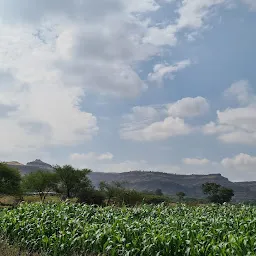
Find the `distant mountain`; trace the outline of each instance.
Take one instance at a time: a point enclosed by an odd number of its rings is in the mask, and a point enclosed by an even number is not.
[[[19,169],[22,175],[36,171],[40,169],[45,170],[53,170],[53,167],[49,164],[45,163],[39,159],[34,160],[36,161],[29,162],[25,165],[22,164],[18,162],[14,161],[10,162],[6,162],[9,166],[15,168]]]
[[[256,181],[244,182],[232,182],[228,180],[228,178],[224,177],[220,174],[198,175],[181,175],[158,172],[136,171],[130,171],[132,172],[115,173],[93,172],[89,174],[89,176],[93,184],[97,187],[101,181],[111,182],[114,181],[126,182],[125,186],[134,189],[141,191],[154,191],[159,188],[166,194],[170,195],[174,195],[178,192],[185,192],[188,197],[200,198],[204,196],[201,189],[201,184],[208,182],[213,182],[232,189],[235,191],[234,201],[256,201]],[[24,165],[15,161],[6,163],[11,167],[18,168],[23,175],[40,169],[47,170],[53,170],[52,166],[38,159],[35,160]]]
[[[240,186],[242,186],[248,188],[252,191],[256,192],[256,181],[249,181],[245,182],[236,182],[234,183]]]
[[[230,181],[225,177],[220,174],[198,175],[180,175],[158,172],[153,172],[131,171],[133,172],[117,173],[108,173],[94,172],[89,175],[94,185],[97,186],[100,181],[112,182],[113,181],[123,181],[127,182],[126,186],[140,191],[146,190],[150,191],[154,191],[158,188],[162,189],[163,193],[171,195],[174,195],[178,192],[185,192],[187,196],[192,197],[200,198],[204,196],[201,189],[201,184],[208,182],[213,182],[229,188],[231,188],[235,191],[234,201],[247,201],[256,200],[256,182],[239,182],[235,183]]]
[[[41,168],[46,169],[44,168],[48,169],[50,168],[51,170],[52,168],[52,166],[51,165],[44,162],[39,159],[34,160],[36,161],[29,162],[25,165],[30,166],[32,166]]]

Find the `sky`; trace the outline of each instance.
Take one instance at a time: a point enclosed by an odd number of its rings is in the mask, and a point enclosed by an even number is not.
[[[51,164],[70,164],[78,168],[90,168],[95,171],[120,172],[136,170],[157,171],[180,174],[199,174],[220,173],[233,181],[256,180],[256,24],[256,0],[128,0],[37,0],[0,0],[0,161],[18,161],[24,163],[38,158]]]

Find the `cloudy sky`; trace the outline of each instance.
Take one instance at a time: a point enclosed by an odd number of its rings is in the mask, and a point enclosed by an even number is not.
[[[0,160],[5,161],[16,160],[23,163],[39,158],[52,164],[71,164],[77,167],[87,167],[97,171],[114,172],[136,170],[149,170],[184,174],[197,173],[220,173],[232,180],[247,180],[256,179],[256,0],[82,0],[0,0]]]

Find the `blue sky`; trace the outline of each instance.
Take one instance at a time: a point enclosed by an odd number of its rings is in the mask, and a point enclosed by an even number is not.
[[[71,164],[79,168],[86,167],[96,171],[117,172],[136,170],[149,170],[183,174],[200,173],[220,173],[232,180],[256,180],[256,76],[255,72],[256,46],[256,2],[252,0],[135,0],[80,1],[76,0],[27,1],[0,0],[0,139],[1,143],[0,158],[3,161],[17,160],[23,163],[39,158],[52,164]]]

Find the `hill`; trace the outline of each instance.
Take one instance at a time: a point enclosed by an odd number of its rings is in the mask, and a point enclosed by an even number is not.
[[[16,161],[8,162],[5,163],[7,164],[11,167],[19,169],[22,175],[24,175],[31,172],[35,171],[39,169],[46,170],[51,170],[53,169],[51,165],[46,163],[45,163],[39,159],[34,160],[36,161],[29,162],[25,165],[22,164]]]
[[[154,191],[158,188],[162,189],[163,193],[171,195],[175,195],[176,193],[181,191],[186,193],[187,196],[191,197],[195,197],[199,198],[204,196],[201,189],[201,184],[208,182],[213,182],[233,189],[235,193],[234,201],[245,201],[256,200],[256,182],[249,182],[249,184],[242,182],[231,182],[225,177],[220,174],[198,175],[181,175],[158,172],[154,172],[132,171],[133,172],[117,173],[106,173],[94,172],[89,175],[94,185],[97,186],[100,181],[104,181],[108,182],[115,181],[123,181],[127,182],[126,186],[140,191],[146,190],[149,191]]]
[[[126,182],[125,186],[131,188],[141,191],[154,191],[159,188],[166,194],[170,195],[174,195],[178,192],[185,192],[187,196],[192,197],[200,198],[204,196],[201,189],[201,184],[208,182],[214,182],[233,189],[235,193],[234,201],[249,201],[256,200],[256,181],[242,182],[232,182],[227,178],[220,174],[198,175],[182,175],[158,172],[136,171],[130,171],[132,172],[114,173],[92,172],[89,176],[93,184],[97,187],[101,181],[111,182],[114,181]],[[37,159],[24,165],[15,161],[7,163],[10,166],[19,169],[23,175],[40,169],[49,170],[53,169],[51,165],[43,162]]]

